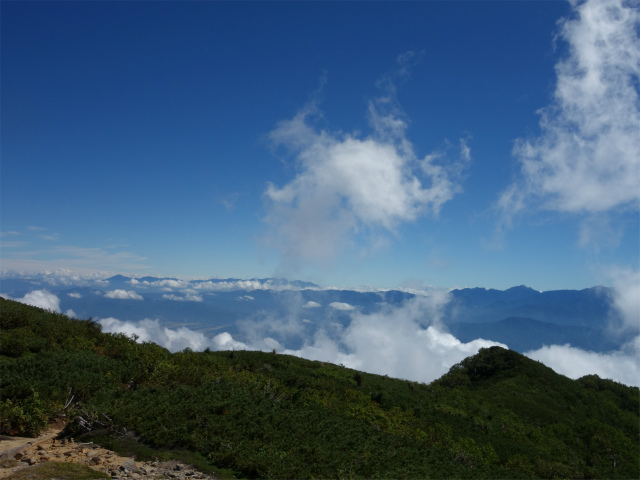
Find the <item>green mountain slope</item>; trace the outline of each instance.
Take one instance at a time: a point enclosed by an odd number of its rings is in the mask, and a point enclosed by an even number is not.
[[[593,376],[573,381],[515,352],[496,347],[483,350],[452,368],[448,374],[428,385],[355,371],[339,366],[274,353],[254,352],[170,352],[152,343],[137,343],[123,335],[103,334],[99,325],[0,299],[0,352],[1,424],[3,433],[37,433],[51,417],[64,413],[70,420],[68,434],[101,434],[103,439],[127,437],[127,431],[152,449],[182,449],[200,453],[215,467],[229,469],[238,477],[275,478],[640,478],[639,390]]]

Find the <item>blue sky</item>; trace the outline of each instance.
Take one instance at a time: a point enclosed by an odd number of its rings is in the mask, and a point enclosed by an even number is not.
[[[84,272],[213,277],[290,277],[326,285],[396,287],[423,283],[445,287],[479,286],[503,289],[523,283],[539,290],[576,289],[615,283],[616,271],[637,272],[640,246],[638,208],[640,195],[638,2],[591,0],[587,2],[298,2],[2,2],[1,7],[1,270],[19,272],[67,269]]]

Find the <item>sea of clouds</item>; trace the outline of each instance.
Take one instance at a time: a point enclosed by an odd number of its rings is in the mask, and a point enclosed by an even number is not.
[[[289,314],[277,316],[266,312],[237,323],[238,331],[236,338],[228,332],[210,335],[185,327],[170,328],[157,319],[146,319],[139,321],[120,320],[112,317],[97,319],[106,333],[123,333],[141,342],[154,342],[174,352],[188,348],[194,351],[210,350],[250,350],[273,351],[313,360],[326,361],[362,371],[427,383],[439,378],[454,365],[482,348],[497,345],[508,349],[508,345],[485,339],[477,339],[465,344],[449,333],[440,320],[443,309],[451,299],[446,290],[433,290],[429,294],[412,298],[400,306],[385,305],[379,312],[365,314],[345,303],[333,307],[350,316],[347,324],[328,322],[309,334],[303,309],[317,307],[313,305],[292,303]],[[612,332],[630,339],[620,350],[607,353],[590,352],[567,345],[550,345],[524,354],[571,378],[594,374],[630,385],[640,386],[640,298],[637,294],[640,289],[640,271],[621,270],[616,272],[614,304],[620,315],[611,319],[610,326]],[[61,313],[60,297],[46,290],[35,290],[15,300]],[[290,338],[302,339],[301,346],[291,349],[288,342]],[[66,311],[67,315],[74,316],[73,311]]]

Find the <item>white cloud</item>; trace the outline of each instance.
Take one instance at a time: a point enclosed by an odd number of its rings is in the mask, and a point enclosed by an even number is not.
[[[128,336],[136,335],[138,342],[153,342],[173,352],[189,348],[195,351],[201,351],[207,348],[211,348],[215,350],[232,349],[247,349],[246,345],[240,342],[234,341],[230,334],[225,332],[210,338],[199,332],[183,327],[173,329],[162,326],[158,320],[146,319],[136,322],[121,321],[115,318],[110,317],[97,321],[102,325],[104,333],[122,333]]]
[[[397,226],[402,223],[412,221],[424,213],[438,214],[443,205],[462,189],[457,182],[461,167],[471,157],[467,143],[461,142],[461,160],[454,163],[445,162],[442,154],[438,153],[419,158],[406,136],[407,123],[396,103],[393,83],[386,77],[384,85],[387,95],[370,102],[368,115],[373,132],[368,138],[355,134],[333,133],[317,130],[310,125],[310,119],[319,114],[315,105],[308,106],[290,120],[280,122],[269,136],[275,145],[287,147],[297,158],[297,176],[282,188],[270,183],[264,195],[267,213],[265,220],[271,227],[271,235],[268,240],[283,251],[287,262],[309,261],[317,263],[335,259],[339,253],[359,235],[375,231],[395,233]],[[406,61],[399,57],[400,69],[406,68]]]
[[[71,309],[68,309],[64,314],[70,318],[77,318],[77,314]]]
[[[346,311],[350,311],[355,310],[355,307],[349,304],[341,302],[333,302],[329,304],[329,308],[330,307],[337,310]]]
[[[172,294],[164,294],[163,293],[162,298],[169,300],[178,301],[190,301],[201,302],[203,301],[203,297],[199,295],[191,294],[187,294],[184,296],[179,296]]]
[[[618,314],[617,318],[611,320],[610,330],[622,334],[636,334],[640,333],[640,270],[635,270],[628,268],[615,267],[608,270],[608,276],[613,280],[613,304]]]
[[[614,308],[608,327],[608,333],[615,336],[625,336],[630,339],[617,351],[605,353],[599,353],[581,350],[569,345],[556,345],[546,346],[536,351],[526,352],[527,356],[540,361],[554,370],[571,378],[577,378],[590,374],[595,374],[603,378],[608,378],[629,385],[640,386],[640,270],[634,270],[626,268],[612,268],[607,272],[613,283],[613,292],[612,304]]]
[[[150,282],[145,280],[146,281],[140,281],[134,278],[128,281],[132,286],[139,287],[162,287],[169,291],[173,289],[178,289],[185,288],[189,286],[189,282],[184,280],[168,279],[163,279]]]
[[[69,293],[68,295],[69,297],[78,299],[82,298],[82,295],[79,293]]]
[[[367,315],[359,312],[352,313],[352,322],[343,329],[335,327],[337,331],[319,330],[311,341],[298,350],[287,350],[283,353],[293,354],[306,358],[339,363],[354,369],[418,381],[429,382],[441,376],[448,371],[451,366],[468,356],[475,354],[481,348],[496,345],[506,346],[495,342],[480,339],[464,344],[443,329],[439,321],[442,309],[449,299],[445,291],[429,297],[425,296],[414,298],[401,307],[387,307],[377,313]]]
[[[546,346],[538,350],[525,353],[528,357],[540,361],[559,373],[574,379],[591,374],[595,374],[602,378],[615,380],[626,385],[640,386],[640,364],[638,344],[637,338],[622,350],[609,353],[599,353],[581,350],[569,345],[556,345]]]
[[[129,291],[121,289],[117,289],[111,291],[105,292],[104,296],[107,298],[116,299],[127,299],[142,300],[144,298],[134,291]]]
[[[259,290],[292,291],[307,289],[313,289],[318,290],[318,288],[300,287],[286,283],[283,283],[269,279],[263,281],[251,279],[253,280],[233,280],[213,281],[195,282],[188,285],[191,289],[199,291],[223,291],[244,290],[248,291]]]
[[[189,347],[195,350],[211,349],[247,349],[267,351],[274,349],[280,352],[305,358],[326,361],[369,372],[427,382],[434,380],[448,371],[451,366],[468,356],[475,354],[480,348],[503,344],[481,339],[464,344],[446,331],[439,321],[443,308],[449,300],[449,292],[433,289],[429,293],[410,300],[400,307],[384,306],[380,312],[367,315],[355,310],[346,310],[352,319],[348,326],[329,322],[317,324],[318,329],[312,337],[307,337],[309,325],[314,323],[298,315],[307,303],[303,303],[299,295],[292,297],[289,313],[285,315],[256,317],[236,323],[246,341],[238,342],[227,331],[209,339],[202,334],[186,328],[172,330],[161,326],[158,321],[147,320],[137,323],[106,319],[101,321],[107,331],[120,331],[129,335],[137,334],[140,341],[153,341],[174,351]],[[303,345],[298,349],[287,349],[286,345],[291,337],[302,339]]]
[[[589,0],[581,3],[573,0],[573,17],[560,23],[560,35],[569,45],[569,56],[556,65],[557,81],[553,104],[540,111],[541,136],[530,140],[519,140],[513,150],[521,165],[521,178],[504,192],[497,205],[503,212],[506,227],[513,215],[537,202],[542,209],[564,212],[594,214],[626,207],[638,208],[640,197],[640,118],[638,94],[638,83],[640,76],[640,43],[637,32],[640,25],[640,12],[636,2],[621,0]]]
[[[6,295],[0,295],[4,298],[14,300],[29,305],[42,308],[56,312],[61,313],[59,297],[45,289],[32,291],[21,298],[12,298]]]
[[[250,349],[245,343],[235,341],[229,333],[224,332],[213,337],[212,342],[213,349],[218,350],[248,350]]]
[[[321,307],[321,304],[313,301],[307,301],[303,306],[303,308],[316,308]]]
[[[385,306],[380,312],[367,315],[354,310],[350,311],[351,321],[347,327],[337,323],[318,324],[318,329],[312,337],[305,337],[310,320],[300,319],[295,315],[295,305],[290,316],[283,318],[268,318],[237,323],[243,335],[246,339],[245,348],[267,351],[274,348],[280,352],[310,359],[330,362],[369,372],[426,382],[432,381],[447,372],[451,366],[468,356],[475,354],[480,348],[503,344],[480,339],[467,343],[462,343],[446,331],[439,321],[442,309],[450,299],[447,291],[434,291],[432,295],[416,297],[400,307]],[[298,349],[283,348],[288,338],[296,335],[302,338],[303,346]]]

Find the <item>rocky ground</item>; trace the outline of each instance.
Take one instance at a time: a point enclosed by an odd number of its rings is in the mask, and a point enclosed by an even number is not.
[[[84,464],[94,469],[105,473],[113,479],[174,479],[179,480],[196,479],[215,480],[215,477],[208,476],[179,461],[159,462],[137,462],[134,458],[122,457],[93,443],[77,443],[72,439],[59,440],[55,438],[61,430],[60,426],[54,426],[39,438],[12,437],[0,436],[0,478],[10,478],[19,470],[35,466],[44,462],[71,462]]]

